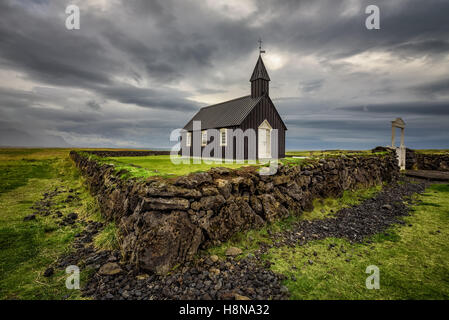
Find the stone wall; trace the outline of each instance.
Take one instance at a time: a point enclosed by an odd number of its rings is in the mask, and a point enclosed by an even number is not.
[[[426,154],[414,152],[413,150],[407,150],[407,170],[430,170],[445,171],[449,171],[449,153],[443,154]]]
[[[124,258],[144,270],[164,273],[177,264],[190,260],[201,249],[228,239],[237,232],[259,227],[263,225],[312,208],[312,200],[321,197],[340,196],[344,190],[375,185],[382,182],[390,182],[398,178],[399,170],[394,153],[378,156],[343,156],[336,158],[323,159],[299,166],[280,166],[276,176],[260,176],[256,167],[247,167],[235,170],[224,168],[214,168],[207,172],[197,173],[170,179],[164,179],[155,177],[144,180],[121,180],[110,165],[100,164],[85,155],[72,151],[70,156],[86,178],[92,193],[96,195],[103,214],[108,220],[115,220],[119,227],[119,240]]]
[[[123,151],[103,150],[105,151],[99,150],[87,150],[83,151],[83,152],[87,153],[101,157],[133,157],[144,156],[165,155],[170,155],[170,151],[159,151],[153,150],[143,151],[133,150]]]

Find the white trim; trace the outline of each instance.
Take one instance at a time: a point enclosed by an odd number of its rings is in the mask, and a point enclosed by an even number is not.
[[[261,159],[267,159],[271,158],[271,135],[272,127],[266,119],[259,125],[258,130],[258,158]],[[266,146],[263,148],[261,147]]]
[[[201,133],[201,144],[202,146],[206,146],[207,144],[207,130],[203,130]],[[204,138],[205,136],[205,140],[204,142]]]
[[[192,145],[192,134],[191,132],[187,132],[186,135],[186,146],[189,147]]]
[[[227,146],[227,142],[228,138],[227,130],[226,128],[222,128],[221,130],[220,128],[220,146]],[[224,137],[225,142],[223,144],[223,133],[225,134]]]
[[[220,158],[210,157],[200,157],[190,156],[180,155],[179,157],[184,159],[188,158],[193,159],[198,159],[210,161],[214,161],[214,162],[226,164],[227,163],[238,164],[242,163],[249,164],[257,164],[257,158],[256,160],[252,159],[243,159],[239,160],[233,159]]]
[[[267,120],[266,118],[259,126],[259,128],[270,129],[270,130],[274,129],[272,127]]]

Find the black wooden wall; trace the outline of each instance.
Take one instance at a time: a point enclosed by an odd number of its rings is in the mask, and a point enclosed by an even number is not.
[[[250,128],[255,130],[256,134],[256,158],[258,155],[258,128],[264,120],[268,121],[272,128],[278,130],[278,142],[279,158],[285,158],[285,134],[286,128],[274,105],[269,97],[265,96],[253,109],[245,119],[240,126],[228,127],[228,129],[235,129],[239,128],[245,131]],[[220,148],[219,142],[219,138],[214,141],[208,131],[208,143],[213,144],[215,148]],[[193,156],[193,144],[197,143],[201,144],[201,139],[198,141],[194,141],[192,133],[192,145],[190,148],[190,156]],[[244,158],[248,160],[248,142],[245,138],[245,154]],[[223,146],[222,149],[222,158],[225,157],[227,147]],[[236,144],[234,140],[233,147],[233,154],[235,159],[236,151]],[[216,157],[212,154],[206,157]],[[201,151],[202,153],[205,147],[201,147]],[[185,145],[184,140],[181,145]],[[217,128],[218,130],[222,128]]]
[[[269,122],[273,129],[278,129],[278,139],[279,157],[281,158],[285,157],[285,134],[286,128],[274,105],[269,97],[265,96],[260,102],[250,113],[242,123],[240,127],[243,131],[250,128],[257,130],[260,125],[265,119]],[[257,145],[258,147],[258,140]],[[257,152],[258,155],[258,149]]]

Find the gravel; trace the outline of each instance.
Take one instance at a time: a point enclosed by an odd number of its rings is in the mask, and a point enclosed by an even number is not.
[[[360,242],[364,240],[368,237],[386,230],[393,224],[404,224],[402,217],[409,215],[409,207],[403,202],[411,200],[409,198],[412,194],[421,193],[425,190],[425,184],[407,183],[401,183],[388,186],[373,198],[367,199],[360,204],[352,207],[342,209],[336,213],[334,217],[318,220],[309,220],[297,222],[293,225],[292,229],[271,235],[271,238],[277,243],[276,248],[279,244],[290,246],[302,245],[312,240],[324,239],[329,237],[344,238],[352,242]]]
[[[292,229],[278,233],[270,233],[274,244],[259,242],[261,248],[241,259],[230,256],[221,259],[216,256],[202,257],[181,266],[168,275],[146,274],[138,271],[133,265],[121,264],[122,272],[114,275],[99,274],[100,268],[111,261],[120,261],[120,253],[116,251],[96,251],[92,245],[92,239],[104,226],[100,223],[89,221],[85,230],[77,236],[74,242],[75,252],[59,259],[57,266],[61,268],[73,264],[78,265],[83,268],[90,268],[95,270],[82,290],[82,295],[102,300],[149,300],[181,299],[185,300],[234,299],[242,300],[249,299],[289,299],[288,289],[281,284],[286,277],[269,270],[271,263],[261,257],[271,247],[302,245],[309,241],[329,237],[345,238],[352,242],[359,242],[374,234],[384,231],[393,224],[404,224],[402,217],[409,215],[409,209],[405,203],[412,194],[424,192],[425,184],[401,183],[386,187],[375,197],[364,201],[358,205],[338,211],[334,217],[319,220],[295,222]],[[346,253],[344,248],[335,248],[335,244],[330,244],[328,250],[336,249]],[[308,260],[308,264],[314,264],[313,260]],[[313,257],[318,255],[315,251]]]

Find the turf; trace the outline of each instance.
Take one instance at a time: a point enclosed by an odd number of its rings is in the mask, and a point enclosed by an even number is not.
[[[174,157],[175,162],[172,161],[169,155],[162,155],[158,156],[126,157],[114,157],[102,158],[89,156],[103,163],[114,165],[117,173],[125,169],[127,174],[122,174],[122,178],[126,179],[138,177],[145,178],[153,176],[172,177],[185,175],[196,172],[204,172],[209,170],[214,167],[224,167],[234,169],[241,168],[247,166],[255,166],[268,165],[268,163],[252,162],[244,161],[240,162],[212,161],[203,161],[196,163],[191,159],[184,159],[178,156]],[[310,160],[297,158],[287,157],[278,161],[283,164],[293,166],[306,163]],[[329,153],[321,155],[317,153],[313,157],[314,159],[327,156],[334,156],[339,155]]]
[[[343,239],[330,238],[318,241],[312,241],[304,245],[293,248],[285,247],[270,249],[264,258],[272,263],[271,270],[285,275],[288,279],[283,282],[289,289],[292,299],[449,299],[449,240],[449,185],[432,185],[426,192],[418,197],[418,204],[414,206],[411,216],[405,218],[405,226],[394,226],[385,233],[377,234],[365,243],[351,243]],[[245,255],[258,248],[257,242],[262,241],[269,242],[266,228],[258,231],[250,231],[221,246],[210,249],[209,253],[223,254],[228,246],[233,245],[244,249]],[[374,265],[380,269],[380,290],[368,290],[365,284],[367,276],[366,267]],[[316,209],[304,219],[327,217],[320,208],[316,217]],[[279,223],[269,227],[279,230],[283,225]],[[335,245],[334,249],[329,249],[329,244]]]
[[[328,239],[308,244],[302,247],[277,249],[269,252],[266,258],[274,262],[273,269],[290,277],[285,283],[292,293],[292,299],[449,299],[449,244],[447,240],[449,235],[449,185],[433,185],[418,199],[426,201],[415,206],[413,214],[405,219],[406,227],[395,226],[385,233],[376,235],[371,239],[374,243],[351,244],[341,239]],[[365,284],[367,275],[365,271],[370,264],[380,268],[380,290],[367,290]],[[336,244],[336,250],[328,250],[330,242]],[[312,266],[308,262],[309,258],[313,260]],[[297,266],[296,270],[292,269],[292,265]]]
[[[164,176],[168,177],[173,176],[180,176],[195,172],[203,172],[215,167],[238,168],[250,165],[246,162],[238,163],[221,163],[202,161],[200,163],[196,163],[191,159],[184,160],[181,162],[181,157],[175,157],[175,159],[181,163],[176,163],[172,162],[169,155],[162,155],[158,156],[128,157],[112,157],[101,159],[99,160],[102,162],[114,165],[117,171],[124,169],[129,173],[123,178],[159,176]]]
[[[292,299],[449,299],[449,293],[449,211],[449,185],[436,185],[429,188],[426,193],[420,196],[411,216],[406,218],[406,225],[394,227],[386,233],[374,235],[371,243],[353,244],[341,239],[329,239],[310,242],[303,246],[294,248],[283,247],[270,250],[264,258],[272,262],[272,269],[289,277],[284,284],[290,289]],[[69,149],[12,149],[0,149],[0,299],[81,299],[79,291],[65,289],[66,275],[62,269],[49,278],[43,276],[44,270],[62,254],[69,252],[75,235],[82,228],[59,227],[51,217],[38,216],[37,221],[23,222],[23,217],[32,213],[31,205],[42,198],[42,194],[58,187],[66,190],[72,188],[79,192],[79,200],[66,204],[67,193],[55,196],[53,210],[59,210],[65,214],[75,211],[82,218],[102,221],[97,203],[89,194],[84,182],[68,156]],[[356,204],[380,190],[380,186],[366,190],[347,191],[342,198],[317,200],[313,211],[272,224],[261,229],[238,234],[226,243],[208,250],[208,254],[224,255],[225,249],[231,245],[241,247],[247,255],[258,248],[258,242],[271,242],[268,232],[277,232],[288,228],[299,219],[321,219],[332,215],[344,206]],[[107,224],[104,230],[95,237],[94,243],[98,248],[109,249],[117,247],[116,230],[115,224]],[[380,290],[369,290],[365,289],[366,268],[369,264],[380,267]],[[196,170],[207,170],[207,166],[200,166],[178,173],[183,174]],[[81,272],[81,285],[89,273]],[[330,242],[336,244],[335,250],[327,250]],[[171,174],[170,163],[165,171]],[[154,170],[149,161],[148,168]],[[314,260],[310,265],[307,260]]]
[[[44,270],[61,255],[71,250],[71,243],[76,233],[80,232],[81,228],[60,227],[53,217],[38,215],[35,221],[24,222],[23,218],[34,211],[31,207],[33,203],[41,199],[44,192],[53,191],[56,187],[67,190],[74,188],[79,192],[79,199],[69,203],[65,202],[67,194],[61,194],[55,197],[52,210],[59,210],[64,214],[75,211],[80,217],[96,220],[101,220],[97,204],[87,191],[81,178],[68,157],[68,150],[31,150],[27,149],[19,150],[0,149],[0,162],[2,178],[1,182],[2,188],[0,195],[0,299],[80,299],[79,290],[68,290],[65,286],[66,275],[63,270],[58,270],[51,278],[43,277]],[[81,284],[86,278],[87,274],[81,273]]]

